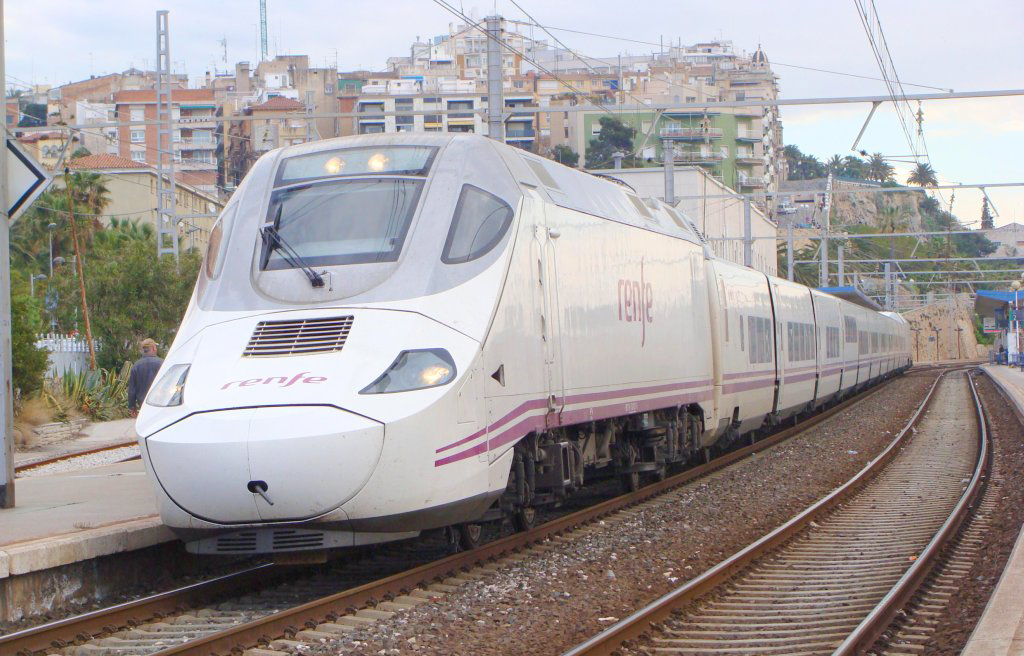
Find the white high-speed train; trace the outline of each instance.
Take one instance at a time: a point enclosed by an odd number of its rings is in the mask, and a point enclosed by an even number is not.
[[[276,150],[260,157],[215,224],[192,302],[137,422],[144,459],[158,496],[163,521],[196,553],[262,553],[334,548],[397,540],[445,526],[472,545],[482,521],[510,518],[519,528],[531,525],[536,507],[556,502],[596,475],[612,474],[631,487],[664,475],[666,467],[827,403],[910,365],[907,324],[897,315],[879,312],[712,257],[686,216],[660,201],[640,198],[629,188],[475,135],[402,134],[342,138]]]

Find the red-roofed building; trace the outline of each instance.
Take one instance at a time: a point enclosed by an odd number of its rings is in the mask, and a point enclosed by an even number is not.
[[[186,181],[190,178],[203,181],[214,180],[209,184],[196,185],[205,192],[216,193],[217,148],[214,91],[210,89],[172,89],[172,119],[176,122],[171,147],[175,156],[176,168]],[[168,143],[158,144],[157,124],[118,127],[119,156],[156,166],[158,153],[168,148]],[[118,91],[113,98],[118,121],[157,121],[156,91],[151,90]],[[191,175],[210,173],[215,175]]]

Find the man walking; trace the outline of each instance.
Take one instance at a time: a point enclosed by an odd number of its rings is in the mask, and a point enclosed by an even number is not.
[[[157,346],[154,340],[147,338],[141,342],[140,349],[143,357],[134,363],[130,372],[128,386],[128,405],[133,411],[137,410],[145,398],[163,361],[157,355]]]

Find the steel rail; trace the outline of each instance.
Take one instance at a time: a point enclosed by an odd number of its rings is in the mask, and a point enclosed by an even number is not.
[[[905,426],[881,453],[868,463],[850,480],[780,526],[711,568],[594,636],[565,652],[563,656],[601,655],[614,653],[625,642],[636,639],[648,632],[653,624],[665,621],[676,609],[688,604],[707,593],[721,586],[753,562],[791,539],[822,514],[836,507],[858,491],[896,456],[904,441],[923,416],[932,401],[936,389],[947,372],[942,372],[936,378],[924,399]]]
[[[772,446],[872,397],[890,384],[890,380],[790,428],[704,464],[638,490],[600,503],[591,507],[552,521],[526,532],[514,534],[469,551],[453,555],[380,580],[326,597],[158,652],[155,656],[204,656],[233,654],[262,643],[268,643],[278,636],[297,633],[303,627],[337,617],[352,608],[380,600],[387,596],[398,595],[423,583],[507,554],[596,520],[629,506],[642,502],[700,478]]]
[[[420,584],[525,547],[691,482],[769,448],[875,396],[897,379],[891,378],[795,425],[747,446],[723,455],[709,462],[640,489],[544,524],[528,532],[518,533],[484,545],[474,550],[458,554],[361,586],[345,591],[159,652],[159,656],[225,654],[289,632],[294,633],[308,623],[322,621],[353,607],[391,595],[397,595]],[[113,633],[120,627],[135,625],[206,603],[212,599],[237,594],[265,583],[280,572],[270,564],[257,567],[85,614],[0,636],[0,654],[26,655],[84,642],[97,635]]]
[[[104,633],[111,633],[119,627],[132,625],[140,621],[182,611],[193,604],[208,601],[213,598],[237,593],[240,587],[251,587],[266,581],[272,564],[261,565],[165,592],[31,628],[0,636],[0,654],[31,654],[64,647]]]
[[[49,464],[88,455],[99,453],[106,451],[133,446],[138,444],[138,440],[133,440],[104,446],[67,453],[37,461],[28,462],[15,467],[16,474]],[[122,460],[126,461],[140,459],[140,456],[133,456]]]
[[[945,547],[957,533],[987,483],[987,475],[991,457],[986,418],[973,379],[968,374],[967,379],[972,395],[978,428],[978,459],[970,481],[950,515],[917,558],[895,585],[836,649],[832,656],[848,656],[862,653],[868,649],[881,637],[900,611],[917,591],[938,560]]]

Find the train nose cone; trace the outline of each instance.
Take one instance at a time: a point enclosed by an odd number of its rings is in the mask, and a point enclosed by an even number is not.
[[[380,456],[384,437],[383,424],[328,406],[291,406],[241,409],[195,414],[147,438],[148,451],[155,476],[173,501],[192,515],[216,523],[242,523],[307,519],[329,512],[352,498],[366,483]]]

